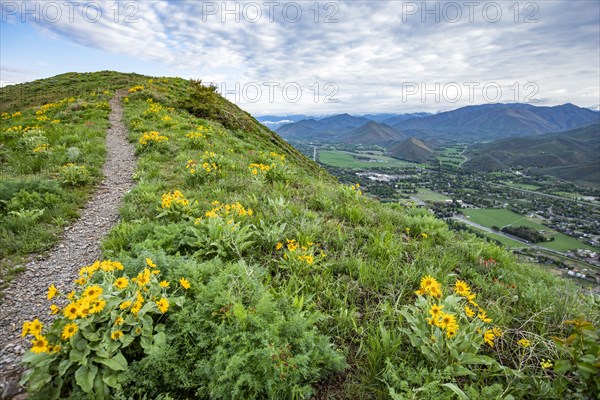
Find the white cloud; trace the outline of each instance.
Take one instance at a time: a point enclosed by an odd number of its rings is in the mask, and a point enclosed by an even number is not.
[[[54,24],[42,21],[36,24],[39,29],[78,44],[145,60],[158,61],[172,68],[173,74],[225,83],[227,88],[252,88],[255,83],[264,88],[258,103],[239,100],[242,107],[254,113],[307,113],[413,111],[433,111],[470,104],[468,82],[500,86],[504,95],[499,101],[524,101],[535,84],[537,98],[550,102],[596,103],[599,96],[599,66],[600,2],[586,1],[563,1],[518,3],[519,11],[517,16],[512,2],[500,2],[502,15],[496,23],[488,22],[496,16],[494,7],[486,7],[486,1],[477,6],[469,22],[469,9],[464,2],[457,2],[463,15],[456,23],[446,22],[455,16],[445,2],[427,2],[427,10],[438,9],[440,22],[435,22],[436,15],[424,13],[420,2],[376,2],[370,1],[281,3],[275,10],[273,23],[269,19],[269,8],[262,2],[208,2],[182,1],[122,2],[119,15],[115,23],[114,3],[103,3],[103,17],[97,24],[85,20],[83,13],[85,1],[75,8],[73,21],[63,17]],[[432,93],[422,101],[422,89],[433,88],[439,83],[439,92],[453,82],[464,92],[459,102],[436,102]],[[302,89],[302,96],[297,103],[286,102],[281,87],[297,82]],[[418,83],[419,93],[403,99],[402,89],[412,82]],[[328,83],[337,84],[336,103],[323,103],[324,95],[334,92]],[[125,23],[126,4],[135,4],[138,8],[129,10],[138,21],[134,23]],[[269,91],[264,82],[278,82],[274,102],[269,101]],[[302,17],[296,22],[289,22],[296,14],[294,4],[302,4]],[[472,101],[478,103],[486,101],[481,90],[476,89]],[[238,14],[227,14],[223,8],[225,3],[230,11],[237,6]],[[257,7],[263,12],[259,21],[255,21]],[[323,23],[328,15],[339,22]],[[320,96],[316,103],[314,96],[318,87]],[[317,16],[314,4],[320,5]]]

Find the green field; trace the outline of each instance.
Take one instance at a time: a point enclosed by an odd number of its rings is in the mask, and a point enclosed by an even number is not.
[[[554,241],[551,242],[537,243],[537,245],[553,250],[562,252],[579,248],[586,249],[595,250],[594,248],[576,239],[555,231],[545,226],[531,218],[525,217],[508,210],[502,209],[462,209],[463,214],[467,215],[471,221],[490,228],[496,226],[501,228],[505,226],[526,226],[543,232],[547,238],[553,237]]]
[[[568,192],[553,192],[554,195],[573,199],[586,201],[591,202],[598,202],[598,198],[594,200],[587,198],[589,196],[585,196],[578,193]]]
[[[418,194],[414,195],[414,197],[416,197],[423,201],[438,202],[442,202],[451,199],[447,196],[439,193],[426,188],[419,188],[418,190]]]
[[[459,165],[464,161],[461,157],[461,159],[452,157],[444,156],[437,156],[436,159],[442,163],[446,163],[450,164]]]
[[[548,228],[525,217],[505,209],[463,209],[462,212],[469,217],[470,220],[478,224],[491,228],[493,225],[501,228],[508,225],[515,226],[525,226],[540,230],[548,230]]]
[[[539,186],[532,185],[528,184],[519,183],[507,182],[502,182],[507,186],[517,188],[519,189],[530,190],[534,191],[539,189]]]
[[[469,226],[469,229],[476,231],[489,238],[498,241],[503,245],[508,248],[522,248],[527,246],[522,243],[500,235],[488,232],[473,226]]]
[[[397,167],[409,165],[417,165],[417,164],[405,161],[398,160],[390,157],[376,155],[358,154],[344,151],[328,150],[318,151],[318,158],[321,163],[335,167],[342,168],[362,168],[385,167]],[[358,159],[357,157],[368,158],[373,161],[366,161]]]

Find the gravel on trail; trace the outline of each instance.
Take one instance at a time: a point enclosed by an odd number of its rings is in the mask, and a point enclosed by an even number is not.
[[[80,218],[64,230],[60,243],[41,258],[32,259],[25,264],[26,269],[14,279],[6,290],[4,298],[0,300],[0,399],[9,398],[22,391],[17,383],[24,368],[19,363],[28,346],[27,340],[21,338],[22,322],[39,318],[47,327],[52,318],[49,312],[50,301],[46,300],[47,289],[53,283],[62,293],[70,291],[81,267],[91,264],[101,256],[100,242],[118,220],[118,210],[124,196],[135,185],[132,177],[135,167],[134,146],[127,141],[127,129],[122,121],[123,110],[121,100],[125,93],[119,90],[110,101],[111,110],[106,138],[106,158],[103,170],[104,179],[98,186],[95,192],[80,214]]]

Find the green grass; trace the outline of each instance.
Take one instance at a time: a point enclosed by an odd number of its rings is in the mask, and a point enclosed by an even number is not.
[[[443,202],[450,199],[448,196],[442,194],[426,188],[420,188],[416,191],[419,193],[413,196],[416,197],[422,200],[422,201],[437,202]]]
[[[505,226],[526,226],[540,231],[544,231],[544,235],[549,238],[553,237],[555,241],[538,243],[537,245],[553,250],[564,252],[569,250],[584,249],[595,250],[594,248],[576,239],[555,231],[530,218],[520,215],[508,210],[502,209],[463,209],[462,212],[469,217],[470,220],[476,223],[490,228],[494,226],[501,228]]]
[[[585,196],[578,193],[568,192],[553,192],[552,194],[563,197],[580,200],[591,202],[598,202],[597,198],[593,200],[585,198],[589,196]]]
[[[539,189],[539,186],[532,185],[528,184],[519,183],[507,182],[502,182],[507,186],[516,188],[521,189],[535,191]]]
[[[0,181],[0,280],[5,285],[9,283],[24,257],[32,253],[44,252],[56,244],[64,227],[77,217],[77,210],[84,205],[95,184],[101,179],[101,171],[105,156],[105,137],[110,109],[108,102],[113,95],[115,88],[140,79],[138,75],[128,75],[109,72],[101,72],[90,74],[66,74],[26,84],[12,85],[0,89],[0,161],[3,175]],[[77,165],[74,175],[67,177],[65,166],[70,163]]]
[[[293,388],[297,398],[309,398],[312,386],[316,398],[347,399],[374,399],[403,398],[456,399],[448,384],[466,392],[470,398],[495,398],[504,392],[516,398],[544,398],[569,397],[553,385],[556,376],[539,374],[539,357],[554,359],[558,356],[549,336],[564,334],[563,320],[584,315],[597,325],[600,319],[595,300],[581,295],[572,283],[552,276],[540,268],[522,266],[507,250],[476,238],[472,234],[455,232],[425,209],[377,202],[340,183],[232,104],[227,105],[235,118],[249,121],[244,129],[226,128],[214,119],[199,118],[183,109],[188,101],[185,80],[155,81],[131,97],[125,108],[125,121],[138,154],[135,188],[125,196],[119,223],[102,243],[103,257],[122,261],[131,277],[146,266],[145,257],[151,257],[174,283],[181,276],[189,276],[193,293],[212,296],[178,306],[157,321],[165,325],[165,346],[153,345],[149,356],[140,350],[120,375],[128,381],[128,393],[144,394],[148,398],[209,398],[208,390],[221,393],[220,398],[234,398],[230,388],[253,388],[257,383],[238,371],[247,366],[244,358],[229,357],[241,344],[255,351],[251,372],[276,370],[277,383],[291,375],[310,390]],[[456,279],[466,280],[477,297],[477,302],[505,333],[497,347],[482,346],[477,352],[503,365],[502,374],[476,365],[465,365],[472,370],[472,377],[451,375],[460,368],[452,361],[428,358],[407,333],[413,326],[402,313],[418,299],[415,293],[424,275],[435,276],[448,296]],[[314,330],[345,358],[348,366],[344,371],[312,369],[300,376],[284,361],[307,353],[302,365],[330,365],[286,338]],[[191,176],[186,164],[209,157],[205,152],[214,152],[219,172]],[[226,219],[211,216],[216,203],[241,205],[253,213],[227,215]],[[146,130],[168,135],[169,140],[147,149],[137,142]],[[515,342],[523,336],[535,340],[535,354],[523,360]],[[164,207],[163,195],[179,189],[190,203]],[[189,362],[189,353],[201,359],[216,359],[225,375],[220,388],[211,363]],[[282,318],[305,315],[311,325],[298,318],[273,326],[273,320],[257,317],[271,314],[276,309]],[[191,141],[186,135],[201,126],[211,132],[205,140]],[[252,173],[251,163],[272,166],[268,172]],[[148,98],[161,105],[157,113],[148,112]],[[270,337],[245,342],[262,330]],[[265,292],[264,300],[256,303],[256,291]],[[211,331],[224,332],[222,336],[206,338]],[[202,386],[207,375],[215,387]],[[423,319],[426,341],[431,336]]]
[[[363,168],[386,167],[399,167],[409,165],[417,165],[417,164],[399,160],[385,156],[362,154],[353,153],[342,151],[323,150],[318,152],[318,158],[321,163],[335,167],[342,168]],[[374,162],[363,161],[357,158],[357,156],[371,158]]]
[[[506,248],[513,249],[527,247],[522,243],[498,234],[488,232],[473,226],[469,226],[469,229],[473,230],[491,239],[496,240],[506,247]]]
[[[457,165],[461,164],[464,160],[462,158],[460,159],[455,158],[446,156],[437,156],[436,159],[443,163],[445,163]]]

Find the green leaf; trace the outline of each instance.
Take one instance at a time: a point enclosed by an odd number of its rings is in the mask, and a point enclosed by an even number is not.
[[[570,371],[571,369],[571,363],[567,360],[557,360],[554,365],[554,372],[558,374],[564,373]]]
[[[91,393],[93,386],[95,377],[98,371],[98,367],[92,364],[91,363],[89,367],[84,365],[80,366],[80,367],[75,373],[75,378],[77,383],[85,393]]]
[[[479,364],[488,365],[494,364],[495,360],[487,356],[472,354],[466,353],[461,356],[461,360],[463,364],[470,365],[475,365]]]
[[[452,364],[450,367],[451,373],[453,377],[462,376],[468,376],[477,377],[475,376],[477,375],[467,368],[461,365],[457,364]]]
[[[584,374],[595,375],[598,371],[599,370],[590,363],[586,362],[578,362],[577,365],[579,372],[583,372]]]
[[[105,372],[102,377],[102,381],[107,385],[113,388],[118,388],[120,387],[119,376],[117,373],[110,373],[109,371],[105,371]]]
[[[65,375],[68,369],[73,365],[73,361],[69,359],[65,359],[61,361],[58,367],[58,371],[60,376],[61,376]]]
[[[28,364],[37,365],[42,361],[48,357],[48,354],[44,353],[41,353],[37,354],[30,351],[29,351],[24,354],[24,355],[22,359],[23,362]]]
[[[121,339],[122,343],[122,347],[124,348],[128,346],[133,342],[135,338],[130,334],[125,334]]]
[[[87,363],[87,356],[89,355],[90,349],[88,348],[83,349],[85,350],[80,350],[76,348],[72,348],[69,354],[69,359],[74,362],[84,365],[88,364]]]
[[[444,383],[443,386],[450,389],[451,390],[458,396],[460,400],[468,400],[468,398],[467,396],[459,387],[452,383]]]
[[[128,365],[127,361],[120,351],[116,355],[110,358],[96,358],[97,361],[105,365],[109,368],[115,371],[123,371],[127,370]]]

